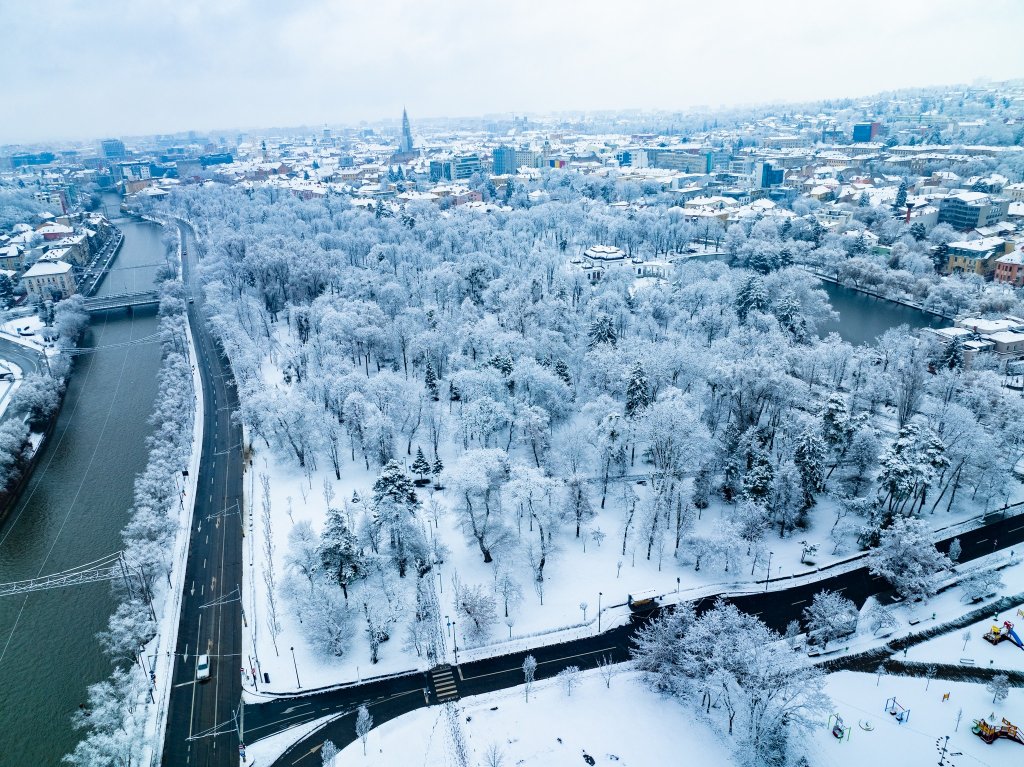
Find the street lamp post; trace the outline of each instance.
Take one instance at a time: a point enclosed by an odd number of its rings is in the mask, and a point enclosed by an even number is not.
[[[255,691],[258,692],[258,681],[256,669],[255,665],[251,654],[248,657],[253,680],[254,686]]]
[[[771,559],[773,555],[773,551],[769,551],[768,563],[766,571],[765,592],[767,592],[770,577],[771,567]]]
[[[455,664],[458,665],[458,658],[457,637],[456,622],[452,620],[452,624],[453,646],[454,650]]]
[[[603,592],[599,591],[598,608],[598,626],[599,634],[601,631],[601,603]]]
[[[299,676],[297,668],[297,663],[295,657],[294,651],[294,647],[290,647],[291,652],[293,659],[293,665],[295,670],[297,685],[300,690],[301,688],[301,684],[299,680]]]

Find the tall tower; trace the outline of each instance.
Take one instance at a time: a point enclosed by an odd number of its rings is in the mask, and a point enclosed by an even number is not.
[[[402,133],[398,152],[404,154],[413,152],[413,141],[410,122],[405,108],[403,108],[402,125]]]

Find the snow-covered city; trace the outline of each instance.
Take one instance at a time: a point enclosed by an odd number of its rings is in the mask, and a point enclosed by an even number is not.
[[[366,8],[317,0],[302,5],[43,2],[2,8],[5,124],[0,127],[0,764],[94,767],[443,765],[447,767],[722,764],[744,767],[858,767],[865,764],[1007,765],[1024,757],[1024,451],[1024,71],[1006,50],[975,43],[1024,31],[1024,6],[998,0],[985,12],[945,0],[894,7],[868,0],[861,14],[794,1],[709,8],[644,0],[629,9],[609,4],[422,5],[392,0]]]

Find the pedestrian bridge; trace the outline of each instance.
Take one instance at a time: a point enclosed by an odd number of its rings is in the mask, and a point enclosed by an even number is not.
[[[85,310],[90,313],[122,308],[131,308],[158,304],[160,299],[159,290],[149,290],[111,295],[90,297],[85,299],[84,306]]]

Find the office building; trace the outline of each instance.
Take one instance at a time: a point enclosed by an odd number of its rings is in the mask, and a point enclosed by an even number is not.
[[[104,157],[108,159],[123,159],[126,155],[126,151],[124,143],[118,139],[106,139],[101,142],[101,150]]]
[[[987,194],[978,192],[962,192],[942,199],[939,203],[938,223],[946,223],[957,229],[966,230],[993,225],[1006,218],[1009,208],[1009,201],[991,197]]]
[[[874,141],[879,135],[881,130],[881,123],[877,122],[864,122],[855,124],[854,123],[852,135],[853,142],[858,143],[866,143]]]

